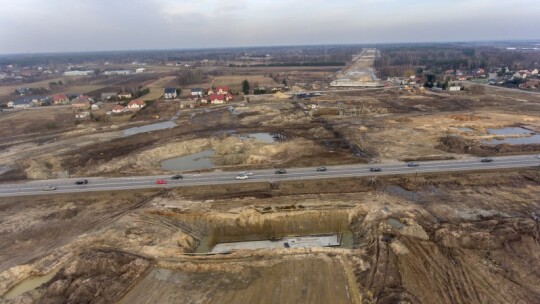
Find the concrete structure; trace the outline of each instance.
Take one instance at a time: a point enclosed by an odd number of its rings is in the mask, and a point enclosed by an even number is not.
[[[448,87],[448,90],[452,92],[455,91],[461,91],[461,87],[459,86],[452,86]]]
[[[329,234],[331,235],[310,236],[290,237],[286,237],[276,241],[264,240],[266,241],[252,241],[228,243],[222,243],[215,245],[211,252],[214,253],[218,253],[229,252],[235,250],[246,250],[269,249],[299,248],[326,247],[337,246],[341,245],[341,234]]]
[[[84,71],[68,71],[64,72],[64,76],[90,76],[94,74],[94,71],[92,70],[88,70]]]
[[[132,74],[132,71],[130,70],[109,70],[111,71],[106,71],[102,73],[105,75],[128,75]]]
[[[137,68],[135,71],[135,73],[144,73],[146,69],[144,68]]]

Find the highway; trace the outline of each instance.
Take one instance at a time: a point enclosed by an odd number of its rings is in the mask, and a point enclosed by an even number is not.
[[[362,164],[335,166],[327,166],[327,171],[321,172],[316,171],[316,167],[296,168],[286,168],[287,174],[274,174],[275,169],[258,170],[248,171],[254,174],[245,180],[238,180],[234,179],[242,171],[230,172],[187,173],[183,175],[183,179],[177,180],[170,179],[173,173],[166,175],[110,178],[96,177],[33,181],[7,184],[0,184],[0,197],[49,194],[68,193],[78,193],[96,191],[108,191],[134,189],[161,188],[188,186],[214,185],[259,182],[268,182],[302,180],[341,178],[352,177],[381,176],[423,173],[439,173],[465,171],[491,170],[517,168],[538,167],[540,173],[540,159],[538,155],[523,155],[519,156],[492,157],[493,162],[481,162],[481,158],[470,158],[454,160],[419,162],[417,167],[410,167],[405,163],[397,162],[366,165]],[[81,185],[75,185],[75,180],[87,179],[89,184]],[[371,167],[381,168],[382,172],[370,172]],[[160,185],[155,182],[160,179],[166,180],[167,184]],[[48,186],[54,186],[56,190],[46,190]]]

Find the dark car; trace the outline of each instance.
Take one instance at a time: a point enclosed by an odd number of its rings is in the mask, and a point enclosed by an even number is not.
[[[183,176],[180,174],[178,174],[171,177],[172,180],[176,180],[183,179]]]
[[[406,165],[409,167],[418,167],[420,164],[416,162],[411,162]]]
[[[285,174],[288,172],[284,169],[279,169],[275,171],[275,174]]]
[[[369,169],[371,170],[369,171],[374,172],[382,172],[382,169],[378,167],[373,167]]]
[[[493,162],[493,159],[489,158],[485,158],[481,159],[481,162],[485,163],[492,162]]]
[[[319,172],[323,172],[327,171],[327,168],[326,167],[320,167],[315,170]]]
[[[88,184],[88,180],[84,179],[86,180],[79,180],[74,183],[77,185],[83,185]]]

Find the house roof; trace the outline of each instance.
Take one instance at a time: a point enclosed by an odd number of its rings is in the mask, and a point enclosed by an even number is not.
[[[56,94],[58,95],[53,95],[52,98],[53,101],[66,100],[67,98],[67,96],[63,94]]]
[[[167,94],[171,94],[176,93],[176,88],[165,88],[164,93]]]
[[[115,105],[112,109],[113,111],[117,111],[124,110],[124,107],[120,105]]]
[[[225,98],[225,96],[221,94],[213,94],[209,96],[209,100],[224,100]]]
[[[145,102],[139,99],[137,99],[130,101],[128,104],[128,106],[133,105],[145,105]]]
[[[23,98],[18,98],[14,100],[13,99],[13,104],[16,105],[20,105],[32,103],[32,99],[28,97],[21,97]]]
[[[127,95],[131,96],[132,94],[132,93],[124,91],[120,92],[116,95]]]
[[[223,91],[227,91],[229,90],[228,86],[217,86],[215,91],[220,91],[220,89]]]

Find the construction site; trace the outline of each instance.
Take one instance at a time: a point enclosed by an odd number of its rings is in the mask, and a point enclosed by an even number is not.
[[[245,182],[232,181],[222,184],[63,194],[52,191],[39,195],[0,197],[0,303],[425,303],[536,303],[540,297],[540,177],[536,167],[514,169],[393,175]],[[271,69],[274,73],[290,82],[290,92],[236,97],[232,103],[201,108],[181,108],[175,103],[161,99],[126,121],[62,124],[62,111],[0,113],[0,123],[24,126],[25,132],[16,129],[0,143],[0,182],[7,183],[76,178],[194,175],[264,169],[382,164],[540,154],[540,96],[487,89],[480,94],[466,90],[456,93],[410,90],[394,86],[381,87],[372,65],[379,50],[367,48],[343,69]],[[58,120],[57,128],[40,132],[28,119],[41,123]],[[353,88],[341,88],[345,78],[355,82]],[[291,98],[310,89],[319,94]],[[235,75],[230,80],[236,83],[247,77]]]

